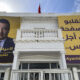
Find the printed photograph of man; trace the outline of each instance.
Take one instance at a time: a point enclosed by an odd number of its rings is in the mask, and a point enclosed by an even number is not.
[[[15,46],[14,42],[12,38],[8,37],[8,34],[10,30],[10,24],[8,20],[6,19],[0,19],[0,63],[11,63],[13,60],[13,51]]]

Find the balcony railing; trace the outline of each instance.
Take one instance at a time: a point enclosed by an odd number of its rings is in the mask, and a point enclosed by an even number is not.
[[[50,70],[18,70],[12,71],[11,80],[73,80],[72,74],[70,70],[64,70],[56,69],[52,69]]]
[[[60,29],[56,30],[44,29],[32,29],[28,30],[29,29],[25,30],[19,30],[17,31],[17,35],[16,40],[28,40],[26,41],[30,40],[28,41],[33,40],[33,41],[36,40],[38,41],[43,40],[55,40],[62,39],[62,34]]]

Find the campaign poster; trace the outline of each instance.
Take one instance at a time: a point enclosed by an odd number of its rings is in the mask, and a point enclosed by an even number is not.
[[[12,17],[4,16],[0,16],[0,63],[12,63],[13,61],[14,56],[13,52],[15,48],[15,42],[17,29],[21,28],[20,27],[20,17]]]
[[[58,16],[58,25],[61,30],[62,28],[62,32],[63,38],[65,39],[64,48],[65,46],[66,55],[66,59],[67,63],[80,63],[80,15],[74,16],[75,15],[71,16]]]

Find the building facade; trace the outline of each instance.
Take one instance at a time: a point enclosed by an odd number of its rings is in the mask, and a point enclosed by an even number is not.
[[[58,16],[60,15],[54,14],[27,14],[9,13],[1,13],[0,15],[3,16],[11,16],[20,17],[20,29],[17,30],[17,32],[15,42],[15,49],[13,53],[14,53],[14,59],[12,64],[8,63],[4,64],[0,64],[1,76],[1,80],[33,80],[68,80],[68,78],[69,78],[67,74],[56,74],[54,76],[54,72],[57,73],[56,69],[57,70],[60,70],[61,73],[61,70],[66,70],[67,68],[67,66],[65,56],[66,51],[65,53],[64,43],[65,41],[62,36],[62,32],[60,28],[59,30],[58,23]],[[72,65],[68,65],[70,69],[71,66]],[[57,72],[59,73],[59,71]],[[64,72],[66,73],[66,71]]]

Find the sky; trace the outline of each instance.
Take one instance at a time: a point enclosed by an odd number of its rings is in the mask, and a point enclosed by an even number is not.
[[[12,12],[16,12],[29,13],[37,13],[38,11],[39,3],[41,7],[41,12],[44,13],[69,13],[76,12],[80,12],[80,0],[0,0],[0,11]]]

